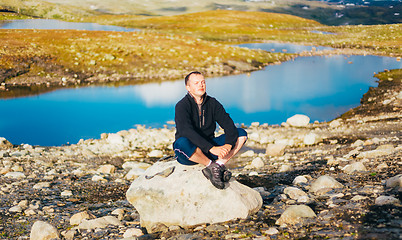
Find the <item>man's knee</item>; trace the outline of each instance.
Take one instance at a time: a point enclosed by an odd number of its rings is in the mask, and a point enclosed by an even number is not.
[[[246,131],[242,128],[237,128],[238,132],[238,137],[244,137],[248,138],[248,135]]]
[[[187,138],[183,137],[181,137],[175,141],[173,145],[174,150],[177,161],[182,164],[187,165],[193,165],[198,164],[188,159],[194,154],[194,153],[197,147]]]

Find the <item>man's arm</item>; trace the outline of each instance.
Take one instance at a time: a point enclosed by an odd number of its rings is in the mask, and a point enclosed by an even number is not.
[[[191,121],[191,112],[188,105],[187,107],[183,102],[176,104],[175,111],[175,119],[177,131],[179,131],[180,135],[187,138],[204,152],[208,152],[213,146],[212,144],[203,137],[196,131],[195,130],[193,125]]]
[[[215,111],[216,120],[219,125],[224,129],[225,135],[225,146],[226,144],[230,145],[231,149],[236,143],[238,136],[238,131],[232,119],[221,104],[216,100]]]

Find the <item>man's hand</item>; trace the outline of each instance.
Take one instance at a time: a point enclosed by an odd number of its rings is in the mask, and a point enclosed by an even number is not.
[[[210,149],[210,152],[215,155],[218,156],[219,159],[223,159],[230,151],[232,147],[230,144],[226,144],[222,146],[215,146]]]

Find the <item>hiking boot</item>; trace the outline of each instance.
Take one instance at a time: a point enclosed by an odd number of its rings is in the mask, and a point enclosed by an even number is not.
[[[223,176],[222,178],[223,182],[229,182],[230,178],[231,180],[232,174],[228,169],[227,171],[227,168],[225,166],[225,165],[220,166],[222,167],[223,171]]]
[[[224,189],[225,185],[223,181],[222,182],[223,174],[223,169],[220,165],[215,162],[212,162],[209,166],[203,169],[202,172],[207,179],[210,180],[213,185],[214,186],[219,189]]]

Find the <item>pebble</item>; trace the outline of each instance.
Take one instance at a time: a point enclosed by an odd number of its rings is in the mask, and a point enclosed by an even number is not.
[[[375,199],[375,205],[385,205],[392,204],[390,205],[400,204],[399,198],[398,200],[397,198],[390,196],[379,196],[379,197]]]
[[[36,221],[33,225],[31,229],[30,238],[30,240],[36,240],[55,239],[60,239],[59,236],[57,229],[53,226],[46,222],[42,221]]]

